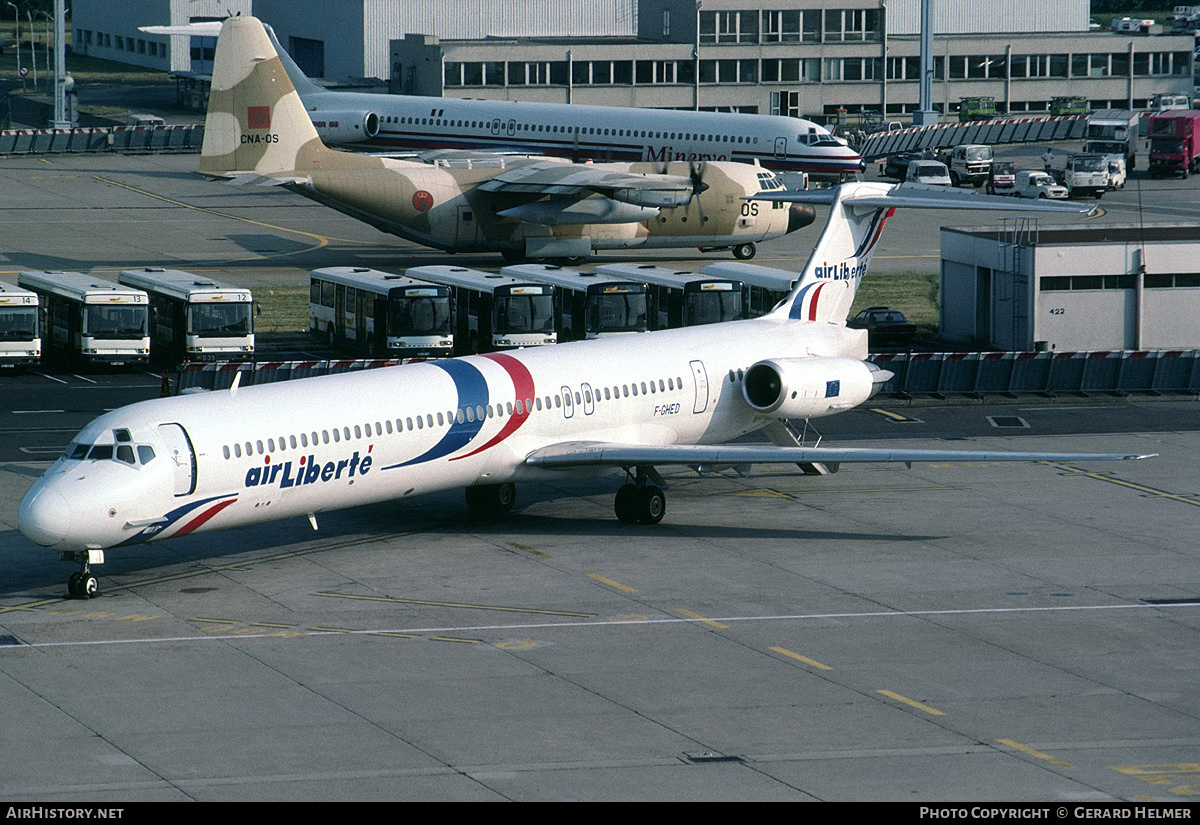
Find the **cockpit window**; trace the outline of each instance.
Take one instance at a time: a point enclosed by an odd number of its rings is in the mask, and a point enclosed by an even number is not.
[[[114,431],[127,437],[120,444],[90,444],[73,442],[63,454],[63,458],[71,460],[88,460],[92,461],[115,460],[134,466],[149,464],[157,456],[152,446],[143,444],[139,445],[123,442],[130,441],[127,430]]]
[[[121,428],[113,430],[115,441],[119,443],[127,443],[133,440],[128,429]]]

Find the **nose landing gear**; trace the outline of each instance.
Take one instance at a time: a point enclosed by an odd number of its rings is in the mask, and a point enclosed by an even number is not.
[[[78,552],[62,552],[60,558],[65,561],[79,561],[80,569],[68,578],[68,593],[72,598],[89,599],[99,596],[98,581],[90,568],[91,563],[104,563],[103,550],[87,550]]]

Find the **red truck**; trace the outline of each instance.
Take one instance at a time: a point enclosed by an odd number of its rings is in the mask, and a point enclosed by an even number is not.
[[[1186,178],[1189,174],[1200,172],[1200,110],[1173,110],[1153,115],[1150,119],[1149,133],[1150,145],[1150,172],[1152,177],[1168,174],[1178,174]]]

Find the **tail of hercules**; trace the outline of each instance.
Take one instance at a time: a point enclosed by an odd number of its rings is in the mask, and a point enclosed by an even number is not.
[[[291,174],[307,175],[308,171],[319,168],[320,158],[331,151],[323,145],[262,23],[254,17],[232,17],[224,22],[216,46],[213,75],[199,169],[200,173],[220,177],[250,174],[279,177]]]

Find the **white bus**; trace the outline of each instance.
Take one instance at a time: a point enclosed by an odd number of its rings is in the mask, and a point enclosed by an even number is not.
[[[595,274],[647,282],[650,292],[650,304],[654,329],[678,328],[743,319],[748,317],[748,303],[744,285],[739,279],[676,270],[647,264],[608,264],[595,267]]]
[[[444,285],[451,289],[457,355],[556,344],[558,339],[555,323],[554,302],[555,286],[461,267],[445,266],[426,266],[407,269],[406,276]]]
[[[39,363],[41,355],[41,346],[38,296],[33,292],[0,282],[0,367],[22,367]]]
[[[648,288],[646,283],[606,277],[546,264],[520,264],[501,268],[501,274],[520,280],[528,280],[555,286],[555,325],[560,341],[589,339],[616,334],[649,331],[651,322],[648,301]]]
[[[453,354],[454,338],[451,322],[450,289],[445,286],[363,267],[331,267],[311,271],[309,311],[311,332],[330,345],[356,351],[371,357],[405,358],[424,358],[445,357]]]
[[[79,272],[53,271],[26,271],[19,274],[18,285],[37,293],[44,310],[44,351],[69,363],[123,365],[147,363],[149,356],[149,301],[147,293]]]
[[[711,278],[727,278],[739,280],[745,285],[748,298],[747,311],[750,318],[759,317],[769,312],[790,293],[799,274],[769,267],[733,261],[710,263],[701,268],[697,274]]]
[[[121,270],[117,281],[123,285],[144,291],[149,295],[151,312],[151,352],[155,359],[175,364],[196,361],[251,359],[254,355],[253,304],[251,290],[222,283],[184,271],[159,268]]]

